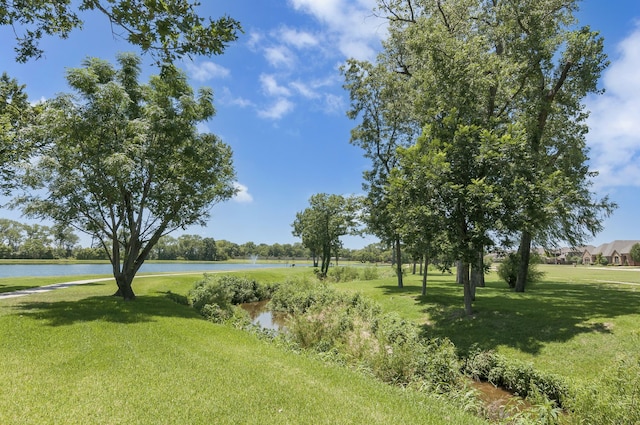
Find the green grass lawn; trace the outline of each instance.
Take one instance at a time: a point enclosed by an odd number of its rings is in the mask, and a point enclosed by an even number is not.
[[[637,354],[640,341],[640,269],[557,266],[539,266],[546,273],[543,281],[529,286],[525,293],[514,293],[493,272],[486,277],[487,287],[478,289],[473,307],[474,315],[470,319],[463,315],[462,288],[455,283],[455,276],[436,272],[428,274],[428,296],[421,297],[421,276],[405,275],[405,289],[398,289],[395,278],[387,278],[374,281],[360,281],[336,284],[338,288],[359,291],[375,299],[388,311],[394,311],[423,325],[429,335],[449,337],[463,354],[475,344],[484,349],[493,349],[504,355],[533,363],[540,370],[559,374],[578,382],[597,380],[603,371],[621,357]]]
[[[483,422],[430,397],[386,385],[357,373],[284,350],[242,331],[204,321],[192,309],[175,303],[166,296],[167,291],[185,295],[199,275],[138,278],[133,285],[138,297],[133,303],[109,296],[116,290],[114,282],[99,282],[26,297],[0,300],[0,424],[376,424],[405,423],[424,424],[470,424]],[[310,270],[280,269],[242,273],[262,280],[281,279],[287,274],[311,273]],[[69,279],[39,280],[42,284],[79,279],[75,276]],[[32,284],[27,281],[16,281],[15,286]]]

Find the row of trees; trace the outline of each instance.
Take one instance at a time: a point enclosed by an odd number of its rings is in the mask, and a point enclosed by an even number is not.
[[[177,237],[166,235],[160,238],[148,255],[148,259],[155,260],[222,261],[233,259],[247,259],[306,260],[312,258],[312,252],[301,243],[287,244],[272,244],[248,242],[240,244],[225,240],[216,240],[198,235],[186,234]],[[0,218],[0,259],[52,259],[73,258],[83,260],[109,260],[106,252],[100,247],[84,247],[79,244],[80,239],[72,227],[50,226],[38,224],[27,224],[12,220]],[[362,249],[356,250],[342,248],[339,253],[340,259],[374,263],[390,262],[391,252],[379,244],[372,244]]]
[[[352,131],[351,143],[361,147],[373,166],[364,174],[366,195],[363,216],[369,230],[387,244],[394,245],[400,259],[401,245],[426,258],[446,251],[459,261],[460,278],[464,286],[464,310],[470,315],[476,288],[468,270],[475,269],[481,277],[483,251],[488,247],[518,248],[518,272],[515,291],[525,290],[532,242],[549,248],[561,242],[576,246],[601,229],[601,219],[616,207],[606,199],[597,199],[593,193],[585,140],[587,112],[582,103],[587,94],[599,94],[598,80],[607,63],[602,38],[588,27],[579,27],[574,16],[579,0],[459,0],[437,1],[411,0],[379,0],[375,13],[387,19],[389,34],[375,63],[350,59],[342,69],[351,100],[350,117],[361,121]],[[402,286],[402,273],[398,273],[398,286]]]

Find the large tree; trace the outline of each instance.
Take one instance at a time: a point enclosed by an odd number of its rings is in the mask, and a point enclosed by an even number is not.
[[[440,141],[445,156],[453,151],[460,130],[474,132],[479,136],[462,150],[473,156],[479,151],[473,146],[490,139],[506,141],[509,152],[497,145],[495,152],[487,152],[475,171],[468,168],[458,169],[479,182],[489,182],[501,201],[504,214],[494,217],[495,223],[484,229],[494,235],[521,235],[521,264],[525,272],[532,239],[544,245],[567,241],[577,244],[600,229],[601,217],[609,212],[612,206],[607,199],[597,200],[590,189],[587,149],[584,141],[586,113],[581,101],[587,93],[597,92],[597,81],[605,64],[601,38],[587,27],[577,28],[573,16],[578,0],[457,0],[429,2],[418,0],[380,0],[378,11],[390,20],[390,46],[383,53],[393,58],[386,61],[398,63],[397,71],[418,81],[414,100],[427,136]],[[478,204],[477,217],[490,217],[499,212]],[[490,165],[495,154],[504,156],[498,161],[505,168],[482,168],[482,161]],[[519,278],[522,291],[527,277],[524,272]],[[452,165],[466,161],[463,152]],[[478,263],[482,246],[474,257]],[[506,154],[512,155],[511,161],[504,161]]]
[[[30,191],[16,200],[28,216],[52,220],[60,224],[68,224],[98,240],[110,259],[118,287],[117,293],[126,299],[133,299],[132,280],[154,246],[163,235],[195,223],[204,224],[211,205],[230,198],[235,192],[231,149],[213,134],[200,134],[196,128],[197,124],[213,116],[212,91],[202,88],[196,96],[183,73],[173,68],[159,76],[152,76],[147,84],[139,83],[140,59],[131,53],[118,56],[119,70],[106,61],[93,58],[87,59],[83,67],[70,69],[66,78],[76,94],[63,94],[47,102],[38,124],[31,131],[31,138],[47,145],[36,163],[25,173],[25,183]]]
[[[360,201],[358,197],[345,197],[340,195],[320,193],[312,196],[309,201],[310,206],[304,210],[296,214],[296,218],[293,223],[293,235],[302,239],[302,244],[311,251],[314,258],[319,255],[321,259],[320,274],[326,277],[332,254],[337,255],[342,245],[340,237],[346,235],[355,233],[358,225],[357,219]]]
[[[351,107],[347,114],[350,119],[359,119],[360,123],[352,130],[350,142],[364,151],[364,156],[371,161],[371,169],[363,173],[365,181],[363,188],[367,193],[364,203],[368,230],[393,247],[395,256],[398,287],[403,288],[401,239],[399,229],[390,215],[389,204],[388,178],[398,162],[396,151],[398,147],[411,146],[421,131],[418,122],[413,115],[413,107],[409,96],[413,93],[409,88],[410,81],[408,77],[396,71],[395,65],[384,62],[388,56],[380,55],[376,66],[366,61],[349,60],[342,70],[345,77],[345,87],[350,93]]]
[[[38,107],[32,107],[29,102],[24,85],[19,84],[17,80],[10,77],[4,72],[0,78],[0,192],[6,194],[14,187],[17,169],[20,162],[28,158],[32,150],[32,146],[26,141],[21,133],[21,129],[26,125],[31,122],[36,114]]]
[[[16,35],[16,59],[21,62],[40,57],[44,52],[39,46],[39,41],[45,36],[56,36],[66,39],[74,29],[81,29],[84,23],[83,18],[91,11],[98,11],[111,23],[113,35],[126,39],[129,43],[139,46],[143,52],[151,52],[159,63],[171,62],[186,55],[210,55],[221,54],[229,42],[236,40],[237,32],[241,30],[239,22],[227,16],[214,20],[200,16],[197,11],[201,2],[185,0],[83,0],[79,1],[63,0],[46,1],[38,0],[26,0],[16,1],[6,0],[0,2],[0,25],[10,26]]]

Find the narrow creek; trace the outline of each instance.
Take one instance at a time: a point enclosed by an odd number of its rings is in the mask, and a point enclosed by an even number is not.
[[[517,412],[521,412],[532,407],[530,403],[502,388],[495,386],[489,382],[472,381],[471,386],[479,392],[479,398],[483,403],[489,419],[495,421],[506,419],[509,415]]]
[[[523,410],[531,407],[528,403],[524,401],[519,397],[507,391],[488,382],[484,382],[472,381],[471,386],[479,392],[479,398],[485,406],[486,412],[491,420],[497,420],[504,419],[508,414]],[[265,329],[280,331],[286,329],[287,315],[283,313],[272,312],[268,308],[269,299],[256,302],[239,304],[241,308],[247,311],[253,323]]]
[[[241,308],[248,312],[252,322],[253,323],[265,329],[280,331],[286,328],[287,315],[283,313],[271,312],[267,307],[269,300],[265,300],[261,301],[248,303],[239,304]]]

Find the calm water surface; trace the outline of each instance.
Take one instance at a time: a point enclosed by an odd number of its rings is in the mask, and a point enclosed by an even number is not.
[[[0,278],[13,277],[42,276],[62,276],[85,275],[112,275],[112,269],[110,264],[0,264]],[[287,265],[279,264],[241,264],[219,263],[144,263],[139,272],[191,272],[232,271],[260,268],[273,268],[284,267]]]

